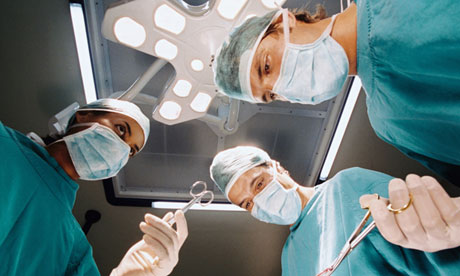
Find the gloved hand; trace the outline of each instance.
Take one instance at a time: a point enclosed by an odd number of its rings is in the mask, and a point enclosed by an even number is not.
[[[188,235],[187,223],[184,215],[182,211],[178,210],[175,215],[168,213],[161,219],[150,214],[145,214],[145,221],[140,223],[140,230],[145,233],[142,240],[138,242],[129,249],[118,266],[112,271],[111,276],[142,276],[146,275],[155,276],[165,276],[170,274],[177,263],[179,251]],[[177,231],[166,222],[173,217],[175,217]]]
[[[437,181],[433,178],[429,176],[420,177],[413,174],[407,176],[405,182],[401,179],[394,179],[389,182],[389,200],[382,198],[378,199],[371,195],[365,195],[360,198],[361,207],[369,207],[373,218],[376,223],[378,229],[384,238],[390,242],[400,246],[430,252],[434,252],[446,249],[460,246],[460,198],[451,198]],[[409,203],[409,192],[412,196],[412,202],[408,208],[398,213],[391,212],[387,208],[388,203],[391,203],[393,209],[398,209]]]

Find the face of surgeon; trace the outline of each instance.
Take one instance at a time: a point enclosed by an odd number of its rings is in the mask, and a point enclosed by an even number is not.
[[[142,129],[138,123],[133,119],[125,115],[117,113],[111,112],[83,112],[81,111],[76,113],[75,123],[98,123],[111,129],[125,142],[130,146],[130,157],[136,155],[142,147],[144,140],[144,135]],[[67,135],[80,131],[89,127],[90,126],[83,126],[81,127],[77,127],[70,129]]]
[[[251,212],[253,207],[253,198],[260,192],[273,180],[272,167],[268,165],[261,165],[251,169],[242,174],[231,188],[228,196],[231,202],[236,205]],[[277,164],[278,175],[278,179],[281,185],[286,189],[294,187],[295,183],[286,173],[284,169]]]

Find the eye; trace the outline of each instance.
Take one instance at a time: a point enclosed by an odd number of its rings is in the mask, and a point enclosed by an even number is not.
[[[135,151],[133,147],[132,149],[131,147],[129,156],[133,156],[135,153]]]
[[[275,100],[276,100],[276,94],[272,92],[269,93],[269,97],[272,101]]]
[[[262,181],[258,181],[260,182],[258,183],[256,188],[257,188],[258,191],[263,185],[263,182]]]
[[[116,128],[118,132],[119,136],[123,136],[126,132],[126,127],[122,125],[118,124],[117,123]]]
[[[264,72],[267,76],[270,72],[270,66],[267,62],[264,67]]]
[[[245,208],[246,209],[248,210],[251,204],[252,203],[248,201],[247,203],[246,201]]]

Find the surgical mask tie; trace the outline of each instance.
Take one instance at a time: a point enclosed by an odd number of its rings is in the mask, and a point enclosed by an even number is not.
[[[80,179],[87,180],[98,180],[113,177],[124,167],[128,161],[130,152],[130,147],[113,131],[109,128],[96,123],[85,123],[83,124],[75,124],[70,128],[91,125],[91,127],[62,138],[66,145],[72,161]]]
[[[349,64],[347,56],[344,50],[330,35],[334,21],[336,17],[334,14],[330,23],[322,34],[315,42],[307,44],[293,44],[289,42],[289,23],[287,10],[283,10],[282,14],[283,18],[283,28],[285,45],[279,77],[274,86],[272,91],[277,94],[280,98],[294,103],[311,104],[315,105],[335,97],[340,91],[348,75]]]
[[[277,170],[273,165],[273,180],[260,192],[253,199],[254,204],[251,215],[259,220],[269,223],[284,225],[294,224],[300,216],[302,209],[300,196],[297,192],[297,185],[290,189],[286,189],[281,185],[277,179]]]

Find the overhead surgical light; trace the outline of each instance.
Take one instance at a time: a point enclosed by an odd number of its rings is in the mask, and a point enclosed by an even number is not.
[[[174,86],[173,90],[176,95],[180,97],[187,97],[190,93],[190,91],[192,87],[191,83],[185,80],[178,80]]]
[[[168,120],[174,120],[178,118],[179,117],[182,110],[181,106],[177,103],[173,101],[167,101],[162,104],[162,105],[159,112],[162,117]]]
[[[178,52],[178,50],[177,46],[165,39],[160,39],[155,45],[155,52],[158,56],[168,60],[172,60],[173,59],[177,56]]]
[[[143,26],[132,19],[128,17],[122,17],[115,22],[114,27],[114,33],[118,41],[129,46],[134,47],[139,47],[144,43],[146,38],[146,34],[145,30]]]
[[[179,34],[183,31],[185,27],[186,21],[185,17],[183,16],[172,8],[165,4],[162,4],[155,12],[154,19],[156,26],[160,28],[175,34]]]
[[[197,112],[205,112],[207,109],[212,99],[213,98],[209,95],[205,93],[201,92],[199,92],[193,100],[189,107],[193,108],[191,109]]]
[[[218,90],[214,83],[214,77],[212,66],[217,50],[233,28],[239,25],[250,15],[263,15],[277,8],[274,0],[210,0],[198,6],[191,6],[183,0],[141,0],[131,1],[121,0],[107,9],[102,24],[102,33],[105,38],[167,61],[174,67],[175,78],[162,94],[157,96],[154,102],[152,115],[153,119],[169,125],[176,124],[205,116],[212,99],[217,95]],[[133,100],[150,79],[160,70],[161,62],[158,60],[148,68],[136,84],[131,86],[123,95]],[[139,34],[137,39],[131,38],[132,30]],[[168,106],[177,111],[172,113],[166,112]],[[286,0],[276,0],[281,5]],[[167,102],[174,102],[175,105],[170,103],[163,105]]]
[[[226,19],[233,20],[238,14],[245,4],[246,4],[247,0],[221,0],[217,8],[217,10],[222,17]]]
[[[202,61],[198,59],[195,59],[191,61],[191,68],[195,71],[202,71],[204,69],[204,65]]]

